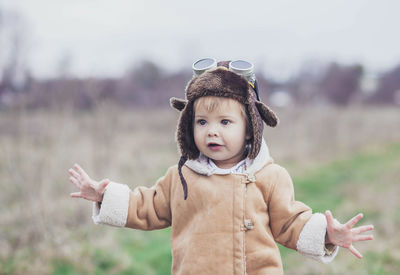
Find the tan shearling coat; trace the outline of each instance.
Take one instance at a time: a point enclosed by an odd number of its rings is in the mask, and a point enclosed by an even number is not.
[[[246,274],[282,274],[282,265],[278,248],[275,241],[291,248],[296,249],[298,237],[304,225],[311,216],[310,208],[299,202],[294,201],[292,182],[287,172],[281,167],[275,164],[269,164],[256,174],[256,181],[252,182],[245,175],[216,175],[206,176],[197,174],[185,166],[183,172],[188,184],[189,195],[187,200],[183,200],[183,191],[179,181],[179,177],[176,166],[170,168],[165,176],[159,180],[155,188],[151,189],[140,187],[131,193],[126,227],[146,230],[157,229],[171,226],[172,269],[172,274]]]

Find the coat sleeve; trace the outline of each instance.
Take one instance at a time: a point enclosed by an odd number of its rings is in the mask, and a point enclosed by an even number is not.
[[[293,184],[290,176],[286,170],[278,165],[274,165],[272,176],[273,183],[269,201],[270,223],[273,236],[277,242],[289,248],[295,249],[305,256],[326,263],[332,261],[335,257],[338,251],[337,246],[325,246],[326,224],[326,220],[324,215],[319,213],[313,214],[311,209],[303,203],[295,200]]]
[[[274,163],[271,168],[270,179],[272,189],[270,192],[269,204],[270,226],[275,240],[279,243],[289,248],[296,249],[296,245],[301,231],[306,223],[312,217],[312,210],[307,206],[301,202],[295,200],[293,184],[290,176],[284,168]]]
[[[105,191],[102,204],[95,203],[93,210],[93,219],[96,224],[105,224],[120,227],[126,227],[144,230],[151,230],[164,228],[170,226],[171,222],[170,197],[170,189],[173,170],[171,167],[165,175],[159,179],[153,187],[146,187],[140,186],[131,191],[128,186],[113,182],[108,185]]]

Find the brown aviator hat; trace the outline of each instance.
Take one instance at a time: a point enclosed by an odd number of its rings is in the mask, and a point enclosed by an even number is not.
[[[193,104],[196,99],[206,96],[213,96],[231,98],[236,100],[245,105],[246,112],[249,117],[249,126],[251,138],[248,142],[250,147],[247,157],[253,160],[258,154],[261,147],[263,128],[263,120],[268,126],[275,127],[279,120],[272,110],[258,99],[257,83],[253,84],[240,75],[228,69],[227,66],[230,62],[219,62],[216,68],[206,71],[190,80],[185,89],[186,95],[186,100],[174,98],[170,99],[171,106],[181,112],[176,133],[176,137],[181,154],[182,155],[178,165],[179,172],[184,191],[184,197],[187,198],[187,184],[182,174],[181,169],[187,159],[195,159],[199,157],[199,151],[194,142],[193,125],[194,109]]]

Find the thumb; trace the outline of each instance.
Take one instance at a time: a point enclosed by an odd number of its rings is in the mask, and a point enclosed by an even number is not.
[[[110,180],[108,179],[104,179],[100,182],[99,186],[99,190],[103,193],[105,189],[110,182]]]
[[[327,210],[325,213],[327,224],[327,226],[328,228],[332,228],[334,224],[334,220],[332,214],[330,210]]]

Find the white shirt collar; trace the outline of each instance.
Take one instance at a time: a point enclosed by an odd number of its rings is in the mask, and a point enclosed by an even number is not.
[[[210,159],[208,159],[208,166],[209,168],[212,172],[212,174],[218,174],[222,175],[227,174],[243,174],[244,169],[246,162],[246,160],[244,159],[236,164],[236,165],[230,168],[225,168],[227,169],[220,168]]]

